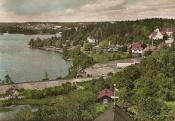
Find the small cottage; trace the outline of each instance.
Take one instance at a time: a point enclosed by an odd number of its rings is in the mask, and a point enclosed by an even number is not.
[[[113,92],[110,90],[106,88],[102,90],[98,93],[98,98],[97,96],[98,102],[103,103],[107,103],[112,102],[113,98],[112,100],[111,96],[114,96],[114,92]]]
[[[143,49],[138,43],[134,42],[128,46],[129,47],[127,48],[132,50],[132,53],[141,53],[142,54],[143,53]]]

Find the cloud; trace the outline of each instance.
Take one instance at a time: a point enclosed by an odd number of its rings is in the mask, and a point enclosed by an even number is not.
[[[59,10],[54,8],[51,9],[48,7],[45,12],[41,12],[37,15],[34,8],[33,7],[31,11],[35,11],[35,14],[19,14],[19,12],[14,12],[13,10],[9,11],[4,11],[0,10],[0,21],[10,21],[8,22],[17,21],[15,22],[21,21],[19,22],[26,21],[47,21],[47,19],[50,21],[63,22],[67,22],[88,21],[108,21],[129,20],[134,20],[139,19],[160,17],[165,18],[175,18],[175,12],[174,14],[175,8],[175,1],[173,0],[136,0],[136,1],[131,3],[131,1],[129,0],[89,0],[92,2],[83,2],[73,7],[70,5]],[[72,0],[72,6],[80,0]],[[63,0],[65,2],[65,6],[67,5],[68,1],[69,0]],[[42,5],[38,8],[40,9],[44,8]],[[54,5],[58,7],[58,3]],[[30,1],[37,1],[35,0],[27,0]],[[48,0],[41,0],[43,1],[47,1]],[[57,0],[58,1],[62,1],[61,0]],[[86,0],[82,0],[80,1],[84,1]],[[55,0],[51,0],[54,1],[57,1]],[[140,2],[135,2],[138,1]],[[23,9],[26,10],[28,9]]]
[[[1,0],[0,2],[0,6],[4,5],[8,0]]]
[[[88,12],[95,11],[101,11],[110,10],[121,9],[127,2],[127,0],[99,0],[99,2],[95,4],[88,4],[84,6],[81,7],[80,10]]]
[[[72,9],[79,8],[79,7],[88,3],[93,3],[97,1],[95,0],[64,0],[8,0],[2,7],[1,5],[1,9],[5,11],[12,12],[19,14],[39,14],[47,12],[54,10],[61,10]]]

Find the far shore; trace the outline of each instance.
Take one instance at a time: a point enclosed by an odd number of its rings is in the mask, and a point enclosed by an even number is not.
[[[44,47],[37,47],[39,48],[35,48],[37,49],[49,51],[53,51],[61,53],[63,53],[63,50],[61,49],[58,50],[54,48]]]
[[[52,33],[54,34],[46,33],[41,33],[31,34],[19,33],[0,33],[0,35],[7,34],[16,34],[29,35],[52,35],[61,34],[59,33]]]

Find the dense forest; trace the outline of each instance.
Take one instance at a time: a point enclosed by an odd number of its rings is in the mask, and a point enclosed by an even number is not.
[[[71,41],[73,45],[79,45],[83,46],[83,44],[87,41],[87,37],[90,36],[98,40],[98,44],[99,43],[105,40],[109,42],[110,41],[112,45],[120,44],[122,45],[134,42],[138,42],[139,43],[143,46],[145,46],[145,44],[151,44],[151,42],[148,38],[148,35],[158,28],[174,28],[175,22],[175,20],[171,19],[160,19],[156,18],[154,19],[150,19],[131,21],[126,21],[106,22],[86,23],[68,23],[63,25],[69,26],[72,28],[68,30],[62,29],[62,36],[61,40],[60,38],[53,37],[49,39],[49,38],[42,41],[38,38],[36,42],[33,43],[33,38],[29,44],[33,46],[34,47],[53,46],[62,47],[63,44],[67,44],[65,45],[70,46],[66,40],[70,40]]]

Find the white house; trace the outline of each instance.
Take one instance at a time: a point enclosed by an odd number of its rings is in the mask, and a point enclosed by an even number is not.
[[[148,36],[150,40],[151,39],[155,40],[162,39],[163,39],[164,35],[166,34],[170,37],[172,37],[173,29],[171,28],[162,28],[158,29],[158,28]]]
[[[87,39],[88,42],[91,43],[95,43],[99,41],[97,40],[91,36],[90,35]]]
[[[132,53],[141,53],[142,54],[143,53],[143,49],[138,43],[134,42],[128,46],[129,47],[127,48],[132,50]]]

